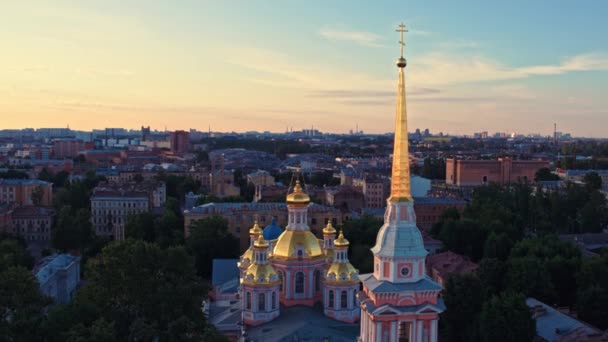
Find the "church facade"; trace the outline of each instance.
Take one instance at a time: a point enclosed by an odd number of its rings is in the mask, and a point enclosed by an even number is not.
[[[321,305],[326,316],[345,322],[354,322],[358,320],[360,311],[356,295],[359,289],[358,271],[348,261],[347,252],[349,244],[341,232],[336,239],[336,231],[329,220],[323,231],[323,240],[318,239],[309,229],[307,216],[310,199],[298,180],[287,198],[288,223],[284,231],[268,242],[263,236],[274,237],[270,232],[277,229],[275,221],[263,230],[256,224],[250,230],[250,247],[241,257],[238,265],[241,273],[241,295],[244,324],[254,326],[271,321],[280,315],[280,306],[285,307],[300,305],[311,307]]]

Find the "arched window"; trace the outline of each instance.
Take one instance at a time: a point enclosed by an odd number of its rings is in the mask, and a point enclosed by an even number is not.
[[[247,292],[246,295],[246,309],[249,310],[251,309],[251,292]]]
[[[298,294],[303,294],[304,292],[304,273],[302,272],[297,272],[295,275],[295,293]]]
[[[275,310],[276,308],[276,292],[272,292],[271,303],[272,310]]]
[[[340,300],[340,307],[344,309],[345,308],[347,308],[347,292],[345,291],[341,291]]]
[[[329,308],[333,308],[334,306],[334,292],[333,290],[329,290],[328,299],[328,306]]]
[[[314,281],[314,285],[315,293],[319,292],[321,287],[320,276],[320,272],[319,270],[315,270],[313,274]]]
[[[357,300],[356,296],[357,292],[356,290],[352,290],[353,298],[353,306],[356,306]]]
[[[283,292],[283,272],[281,271],[277,271],[277,273],[280,283],[279,287],[279,291]]]
[[[259,293],[258,296],[258,311],[265,311],[265,294],[263,293]]]

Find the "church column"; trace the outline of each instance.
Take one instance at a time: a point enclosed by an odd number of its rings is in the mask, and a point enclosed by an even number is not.
[[[285,280],[284,278],[285,284],[284,283],[285,290],[285,297],[287,298],[291,298],[291,271],[287,270],[285,270]]]
[[[390,325],[390,341],[392,342],[396,342],[397,340],[397,321],[392,321]]]
[[[431,319],[430,337],[430,342],[437,342],[437,324],[438,320],[437,319],[433,319],[432,321]]]
[[[374,341],[378,341],[378,342],[382,341],[382,323],[380,322],[376,322],[375,325],[376,326],[375,339]]]
[[[416,329],[417,337],[416,341],[421,342],[422,342],[423,324],[424,321],[422,320],[417,320],[417,327]]]

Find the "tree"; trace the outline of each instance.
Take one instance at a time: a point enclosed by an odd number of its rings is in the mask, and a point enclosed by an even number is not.
[[[9,237],[0,237],[0,272],[4,271],[11,267],[20,266],[30,269],[33,268],[34,260],[26,250],[25,243],[21,240]]]
[[[33,205],[38,206],[40,206],[41,205],[44,194],[44,189],[40,186],[36,186],[32,191],[31,196],[33,204]]]
[[[553,303],[556,298],[555,292],[551,280],[550,275],[544,265],[544,263],[537,258],[531,257],[523,257],[519,258],[514,258],[510,259],[506,279],[507,289],[515,293],[522,293],[526,296],[530,297],[534,297],[544,302]]]
[[[90,221],[90,213],[88,209],[80,208],[74,214],[72,207],[68,206],[64,206],[59,213],[55,227],[52,233],[52,242],[54,247],[60,251],[79,250],[83,249],[92,241],[93,237],[92,225]]]
[[[536,322],[531,316],[530,310],[525,302],[525,298],[519,294],[506,293],[502,295],[493,297],[484,304],[480,316],[480,334],[482,342],[515,342],[532,341],[536,334]]]
[[[513,243],[509,238],[505,232],[497,234],[493,231],[492,231],[489,236],[485,243],[484,250],[484,256],[487,258],[497,258],[503,261],[507,259],[511,250]]]
[[[478,337],[477,327],[478,323],[478,316],[483,304],[482,290],[482,284],[479,278],[473,274],[465,274],[463,275],[453,275],[448,278],[443,291],[443,296],[447,309],[446,311],[442,313],[440,321],[443,326],[445,337],[448,341],[461,342],[477,341]]]
[[[116,335],[113,322],[109,322],[102,318],[100,318],[93,322],[92,326],[86,327],[83,323],[79,323],[69,330],[66,335],[68,342],[99,342],[112,341],[116,339]]]
[[[548,181],[557,181],[559,180],[559,176],[551,172],[552,171],[548,168],[541,168],[535,173],[535,177],[534,178],[535,182]]]
[[[105,247],[99,257],[88,261],[86,271],[88,283],[77,295],[75,306],[88,305],[98,310],[98,316],[110,324],[101,325],[103,331],[109,331],[108,326],[113,325],[117,339],[123,340],[130,336],[137,336],[141,338],[154,334],[162,340],[167,340],[172,334],[172,323],[179,319],[185,319],[183,334],[198,339],[209,329],[200,308],[205,292],[196,274],[193,259],[183,247],[170,247],[164,250],[155,244],[130,239],[120,242],[114,242]]]
[[[600,175],[596,172],[590,172],[586,174],[585,175],[583,179],[583,180],[588,191],[597,190],[601,189],[602,187],[602,179]]]
[[[581,320],[592,324],[603,330],[608,328],[608,313],[606,308],[608,305],[608,290],[605,288],[601,288],[597,286],[593,286],[579,291],[576,305],[578,316]]]
[[[40,332],[38,328],[42,321],[42,309],[50,303],[50,299],[44,296],[40,293],[38,283],[30,271],[23,267],[19,266],[12,266],[0,272],[0,339],[10,341],[32,341],[41,339]]]
[[[138,173],[133,176],[133,181],[137,182],[135,183],[140,183],[144,181],[144,176],[143,178],[142,174]]]
[[[186,240],[186,245],[191,253],[195,256],[195,262],[197,271],[200,276],[208,278],[211,274],[212,262],[213,258],[238,258],[239,254],[239,240],[232,235],[228,230],[228,223],[226,219],[219,215],[215,215],[194,221],[190,227],[190,235]]]
[[[481,282],[484,293],[484,298],[489,298],[493,295],[503,291],[504,284],[504,280],[507,269],[506,263],[496,258],[484,258],[480,263],[477,272],[476,272]]]

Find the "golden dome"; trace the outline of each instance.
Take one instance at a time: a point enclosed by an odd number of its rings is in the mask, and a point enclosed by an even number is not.
[[[241,284],[258,285],[274,285],[279,284],[280,280],[277,273],[273,267],[273,266],[268,263],[264,264],[259,264],[255,263],[250,265],[244,273],[241,279]]]
[[[265,249],[269,247],[269,246],[268,242],[264,239],[263,235],[259,235],[258,239],[254,242],[254,247],[258,249]]]
[[[253,226],[249,231],[249,234],[252,235],[262,235],[263,233],[263,231],[259,225],[257,219],[256,219]]]
[[[281,234],[276,243],[274,249],[273,258],[298,259],[297,249],[301,248],[303,252],[302,258],[310,258],[323,257],[323,252],[319,240],[315,237],[313,233],[307,230],[305,231],[300,231],[286,230]]]
[[[292,204],[307,205],[310,201],[310,197],[304,192],[299,180],[296,180],[296,184],[295,185],[292,193],[288,194],[286,199],[287,203],[288,204]]]
[[[326,273],[326,281],[332,283],[349,283],[358,282],[358,270],[353,267],[351,263],[347,262],[345,263],[341,263],[334,262],[330,266]]]
[[[334,234],[336,233],[336,229],[332,226],[331,220],[328,220],[327,224],[323,229],[323,234],[326,235]]]
[[[334,242],[334,246],[337,247],[348,247],[349,245],[349,241],[344,237],[342,229],[337,239]]]
[[[253,260],[254,254],[253,255],[253,250],[250,248],[248,248],[240,258],[240,261],[239,261],[237,266],[242,269],[242,268],[246,268],[250,265]]]

